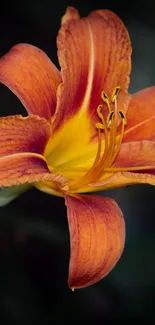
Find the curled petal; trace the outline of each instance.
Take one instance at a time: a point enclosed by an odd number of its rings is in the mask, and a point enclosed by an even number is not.
[[[34,183],[43,181],[47,181],[54,182],[58,185],[59,185],[63,182],[64,185],[64,177],[59,176],[51,173],[48,168],[46,162],[42,156],[38,154],[28,153],[22,153],[20,154],[16,154],[5,157],[0,158],[0,187],[8,187],[10,186],[23,184],[30,183]]]
[[[21,101],[27,110],[29,114],[33,114],[50,119],[53,114],[54,114],[56,105],[56,94],[57,88],[61,80],[60,74],[55,66],[44,52],[38,48],[29,44],[19,44],[13,47],[12,47],[10,51],[0,59],[0,82],[7,86]]]
[[[130,185],[139,184],[146,184],[155,185],[155,171],[154,169],[150,170],[150,169],[145,171],[145,174],[141,171],[133,172],[124,171],[120,172],[116,172],[112,174],[106,174],[104,178],[102,180],[95,183],[89,184],[90,185],[86,187],[88,188],[80,189],[84,192],[100,191],[105,190],[109,190],[107,189],[122,187]]]
[[[144,140],[155,140],[155,87],[152,87],[145,89],[138,92],[133,95],[129,104],[128,110],[127,113],[127,123],[124,137],[123,142],[137,141]]]
[[[74,196],[66,196],[66,201],[70,234],[71,246],[71,254],[69,272],[69,285],[72,289],[86,287],[100,280],[110,272],[120,258],[124,247],[125,235],[125,225],[122,213],[116,203],[111,199],[93,195],[78,195]]]
[[[17,153],[28,152],[32,152],[42,154],[44,150],[46,144],[51,134],[51,130],[50,123],[46,120],[37,116],[33,116],[23,117],[19,115],[12,116],[4,117],[0,118],[0,157]]]
[[[88,114],[91,118],[96,116],[96,108],[101,102],[101,93],[103,89],[111,99],[113,91],[116,86],[121,86],[121,91],[119,97],[119,104],[122,109],[126,109],[130,98],[128,94],[129,77],[131,66],[130,60],[131,52],[130,39],[125,27],[118,17],[113,13],[107,10],[94,11],[86,18],[80,19],[78,14],[74,9],[69,7],[65,15],[62,20],[63,24],[59,32],[57,44],[58,44],[58,56],[61,68],[61,73],[63,82],[58,86],[58,100],[56,112],[53,121],[55,130],[61,126],[63,122],[69,119],[78,113],[81,115]],[[92,120],[94,126],[94,119]]]

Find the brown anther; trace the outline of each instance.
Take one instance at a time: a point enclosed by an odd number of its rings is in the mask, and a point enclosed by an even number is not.
[[[119,114],[121,119],[125,126],[127,124],[127,120],[123,112],[121,111],[119,111]]]
[[[114,102],[115,102],[117,98],[120,91],[120,86],[119,86],[115,87],[115,88],[112,94],[111,101]]]
[[[113,111],[110,113],[109,114],[107,118],[107,121],[106,122],[107,128],[110,128],[112,121],[112,120],[114,116],[114,111]]]
[[[103,90],[101,94],[101,98],[106,104],[110,104],[110,101],[107,95]]]

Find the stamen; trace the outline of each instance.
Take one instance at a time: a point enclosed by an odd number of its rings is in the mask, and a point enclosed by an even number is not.
[[[113,113],[110,126],[109,141],[108,153],[107,154],[105,158],[102,162],[102,171],[106,166],[110,166],[111,162],[111,158],[112,158],[116,143],[116,131],[115,120],[115,116],[114,111]]]
[[[118,95],[120,91],[120,86],[116,86],[114,90],[111,97],[111,102],[115,104],[115,108],[113,112],[112,110],[111,112],[108,116],[107,121],[107,125],[109,129],[110,127],[110,131],[109,142],[110,142],[109,149],[109,154],[107,158],[106,156],[106,161],[104,164],[104,168],[107,166],[111,166],[112,162],[113,162],[117,155],[115,155],[115,151],[117,132],[117,122],[118,116],[117,99]],[[119,148],[119,147],[120,146],[116,147]],[[124,132],[123,133],[124,135]]]
[[[125,126],[125,119],[122,119],[122,126],[121,133],[119,139],[119,143],[118,141],[117,147],[114,153],[110,162],[110,165],[112,165],[116,158],[120,150],[124,134]]]
[[[102,123],[98,123],[97,122],[96,127],[98,130],[98,148],[95,161],[94,162],[92,168],[91,166],[91,171],[93,167],[94,168],[99,161],[100,160],[101,148],[102,139],[101,138],[101,130],[104,130],[105,128],[105,123],[104,118],[102,112],[101,114],[102,105],[99,105],[97,108],[97,113],[99,118],[101,119]]]
[[[104,172],[109,172],[113,170],[111,167],[115,160],[120,150],[124,134],[125,126],[128,123],[124,114],[120,109],[118,112],[117,103],[117,98],[120,91],[120,86],[116,86],[114,90],[111,97],[111,103],[114,103],[114,110],[111,109],[110,100],[106,93],[102,90],[101,97],[103,101],[107,106],[108,110],[108,115],[106,121],[102,113],[102,105],[97,106],[97,114],[101,122],[96,123],[96,127],[98,131],[98,147],[95,160],[92,166],[88,172],[76,182],[72,182],[70,187],[72,191],[80,187],[86,186],[92,182],[94,182],[100,178]],[[117,136],[117,123],[119,117],[122,124],[121,132],[119,136]],[[102,154],[102,135],[104,133],[104,151]]]
[[[107,104],[109,111],[109,113],[106,121],[106,125],[102,129],[106,132],[105,135],[105,148],[104,153],[97,167],[97,171],[95,172],[95,176],[98,177],[104,172],[105,168],[107,168],[111,166],[115,160],[120,150],[120,149],[124,134],[124,129],[127,122],[124,113],[121,111],[118,112],[117,105],[117,98],[120,91],[120,86],[116,86],[114,90],[111,97],[111,102],[116,104],[115,105],[115,111],[111,110],[109,99],[105,92],[103,91],[101,96],[106,104]],[[118,115],[121,119],[122,123],[122,127],[121,132],[118,143],[116,143],[117,131],[116,133],[117,127],[117,121]],[[110,129],[109,135],[107,129]],[[101,104],[100,106],[100,111],[101,109]],[[98,113],[99,117],[101,116]],[[101,110],[100,113],[101,115]]]
[[[97,109],[97,113],[100,118],[102,121],[102,128],[99,129],[103,129],[105,134],[105,147],[104,152],[105,156],[107,154],[108,146],[108,132],[105,120],[104,119],[102,112],[101,114],[102,105],[99,105]],[[100,143],[98,146],[98,149],[100,144],[100,148],[101,150],[101,140],[100,138]],[[96,165],[97,164],[93,164],[92,168],[94,168]],[[97,124],[96,127],[98,126]]]
[[[91,169],[95,167],[93,166],[96,166],[100,160],[101,148],[102,141],[100,140],[102,140],[101,137],[101,129],[103,129],[103,126],[100,122],[101,128],[97,126],[96,126],[98,130],[98,148],[95,160],[93,164],[93,165],[90,170],[93,170]]]
[[[99,121],[96,125],[97,130],[98,128],[98,148],[95,160],[91,168],[85,176],[89,176],[87,175],[93,170],[100,160],[101,150],[102,139],[101,138],[101,130],[104,130],[106,134],[107,130],[106,132],[106,126],[104,118],[102,112],[101,114],[102,105],[99,105],[97,108],[97,113],[102,122],[103,123],[99,123]]]

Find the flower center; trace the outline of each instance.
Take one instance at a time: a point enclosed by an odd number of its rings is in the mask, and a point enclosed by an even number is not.
[[[97,114],[100,120],[96,125],[98,132],[98,147],[96,156],[93,164],[89,171],[75,183],[72,183],[70,187],[72,189],[70,190],[85,186],[98,180],[107,169],[109,169],[114,162],[120,150],[124,134],[124,130],[127,123],[126,117],[122,111],[118,110],[117,99],[120,91],[120,87],[118,85],[113,92],[110,100],[106,93],[102,90],[101,97],[102,101],[105,103],[108,109],[108,115],[106,119],[103,117],[102,110],[103,106],[102,104],[97,107]],[[121,130],[118,137],[117,132],[118,121],[121,120]],[[104,134],[104,152],[102,149],[102,142],[103,144],[102,137]],[[115,107],[112,110],[112,104]]]

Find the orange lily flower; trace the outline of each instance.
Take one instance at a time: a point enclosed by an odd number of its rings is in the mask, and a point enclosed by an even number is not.
[[[122,254],[125,238],[125,225],[122,213],[117,205],[112,199],[87,193],[138,183],[147,183],[155,185],[155,87],[148,88],[131,96],[128,92],[129,78],[131,67],[131,46],[128,32],[119,18],[113,13],[107,10],[100,10],[92,12],[87,18],[80,18],[76,9],[69,7],[62,19],[62,24],[57,38],[58,54],[61,71],[57,69],[43,51],[29,44],[18,44],[0,59],[0,82],[10,88],[19,98],[27,110],[30,116],[24,117],[18,115],[0,118],[0,187],[16,186],[27,183],[31,183],[37,188],[47,193],[64,197],[67,208],[71,245],[71,254],[69,270],[69,285],[72,289],[85,287],[98,281],[110,272]]]

